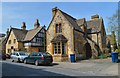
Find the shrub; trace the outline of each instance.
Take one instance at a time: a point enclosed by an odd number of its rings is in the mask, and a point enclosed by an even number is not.
[[[116,49],[115,52],[118,52],[119,56],[120,54],[120,48],[118,49]]]
[[[117,49],[114,51],[120,53],[120,49]]]
[[[105,55],[101,55],[97,58],[102,59],[104,59],[108,57]]]

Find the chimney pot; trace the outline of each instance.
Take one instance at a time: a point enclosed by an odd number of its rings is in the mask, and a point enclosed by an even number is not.
[[[23,22],[21,28],[24,30],[26,30],[26,26],[25,22]]]
[[[34,24],[34,28],[36,28],[40,26],[39,21],[37,18],[36,21]]]

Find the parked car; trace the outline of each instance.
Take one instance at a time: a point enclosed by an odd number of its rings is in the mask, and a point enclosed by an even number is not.
[[[5,53],[2,53],[2,60],[6,60],[6,56]]]
[[[27,56],[24,60],[25,65],[27,63],[34,63],[37,67],[39,64],[43,64],[48,65],[52,64],[53,60],[52,55],[47,52],[35,52],[31,53],[28,57]]]
[[[11,55],[10,54],[6,54],[6,58],[9,59],[11,58]]]
[[[25,60],[23,59],[29,56],[24,52],[22,51],[17,51],[19,52],[15,52],[11,54],[11,58],[12,62],[16,61],[19,62],[23,62]]]

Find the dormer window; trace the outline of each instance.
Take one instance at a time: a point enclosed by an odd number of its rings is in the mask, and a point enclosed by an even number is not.
[[[57,24],[56,23],[55,30],[56,28],[56,33],[62,33],[62,28],[61,23]]]

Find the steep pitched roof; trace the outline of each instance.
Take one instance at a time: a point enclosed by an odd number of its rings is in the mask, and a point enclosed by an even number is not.
[[[29,30],[25,30],[14,28],[10,29],[12,30],[18,42],[19,41],[23,41],[28,31]]]
[[[67,21],[71,23],[72,26],[76,30],[80,32],[83,32],[82,29],[78,25],[76,21],[77,19],[67,14],[68,14],[62,11],[60,9],[57,8],[57,11],[56,12],[60,11],[62,15],[66,18]],[[52,23],[53,19],[54,19],[55,15],[52,17],[52,21],[50,23],[49,26],[48,26],[47,31],[48,30],[51,23]],[[56,13],[55,14],[56,14]]]
[[[90,32],[99,32],[101,29],[102,24],[102,20],[100,19],[95,19],[97,20],[93,20],[87,21],[87,28],[89,31]]]
[[[36,28],[28,31],[24,39],[24,41],[28,41],[32,40],[35,35],[43,28],[41,27],[40,26]]]
[[[37,28],[30,30],[26,30],[15,28],[11,28],[10,32],[11,32],[12,30],[14,34],[18,42],[19,41],[31,41],[29,40],[33,39],[33,37],[43,28],[41,27],[37,27]],[[10,34],[9,32],[8,38],[7,36],[7,41],[8,39]]]
[[[82,32],[84,32],[82,30],[78,25],[76,21],[78,19],[76,19],[64,12],[60,10],[60,11],[67,20],[72,24],[73,28]]]
[[[81,18],[83,19],[77,19],[76,21],[79,27],[80,26],[82,25],[85,24],[86,21],[85,18]]]

